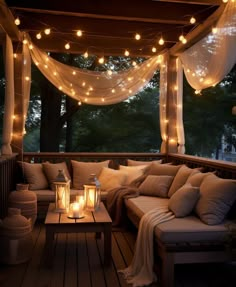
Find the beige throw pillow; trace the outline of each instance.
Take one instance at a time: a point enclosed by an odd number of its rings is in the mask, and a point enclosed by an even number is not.
[[[103,167],[108,167],[109,163],[109,160],[100,162],[83,162],[71,160],[73,171],[73,188],[78,189],[84,189],[84,184],[88,183],[89,178],[91,174],[95,174],[97,178],[98,178]]]
[[[191,185],[196,187],[200,187],[200,186],[202,182],[206,176],[212,175],[212,173],[210,172],[206,173],[198,172],[200,173],[191,174],[188,178],[186,182],[186,183],[190,183]]]
[[[199,192],[199,188],[195,187],[188,183],[184,185],[173,194],[170,199],[168,205],[169,209],[174,213],[176,217],[184,217],[190,214],[193,210],[198,200],[200,195]]]
[[[101,189],[104,190],[108,190],[114,188],[120,187],[120,186],[124,185],[124,184],[126,180],[126,172],[124,172],[121,170],[115,170],[110,168],[104,167],[103,167],[101,172],[98,178],[101,185]]]
[[[148,171],[148,175],[162,175],[175,176],[177,172],[182,165],[178,165],[164,164],[160,164],[152,163],[149,170]]]
[[[213,174],[204,178],[204,179],[200,187],[200,197],[198,202],[195,208],[197,214],[204,223],[211,225],[220,224],[225,218],[231,207],[236,199],[236,180],[224,179],[220,178]]]
[[[126,179],[124,185],[128,185],[136,179],[143,175],[146,170],[148,167],[147,165],[131,166],[125,166],[121,165],[120,164],[119,169],[126,173]]]
[[[46,175],[46,176],[51,188],[53,189],[53,183],[55,180],[58,174],[59,169],[64,171],[64,173],[69,180],[71,180],[71,177],[68,170],[66,162],[57,163],[53,163],[46,162],[42,163],[44,172]]]
[[[133,166],[146,165],[151,165],[152,163],[161,164],[162,162],[162,160],[146,161],[140,161],[132,160],[128,159],[127,161],[127,165],[129,166]]]
[[[191,174],[199,173],[199,170],[190,168],[185,165],[182,165],[178,170],[171,185],[168,193],[168,197],[170,197],[181,187],[185,184],[188,178]]]
[[[41,163],[33,163],[21,162],[22,161],[18,162],[20,165],[21,166],[23,175],[29,185],[29,189],[32,190],[48,189],[48,182],[46,176],[43,171],[43,168]]]
[[[173,179],[173,176],[162,176],[148,175],[146,178],[139,187],[139,190],[140,194],[144,195],[164,197],[167,197],[168,191]]]

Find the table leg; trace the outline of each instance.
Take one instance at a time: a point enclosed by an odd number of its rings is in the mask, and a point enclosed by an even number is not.
[[[109,222],[109,224],[105,224],[104,229],[104,265],[110,265],[111,261],[111,242],[112,226]]]

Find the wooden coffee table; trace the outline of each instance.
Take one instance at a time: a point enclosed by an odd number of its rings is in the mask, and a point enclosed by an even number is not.
[[[45,246],[46,250],[46,262],[49,267],[52,263],[54,238],[55,233],[73,233],[94,232],[98,234],[103,232],[104,244],[104,264],[109,265],[111,261],[111,239],[112,221],[103,203],[101,203],[98,209],[95,212],[87,211],[84,212],[84,217],[79,219],[71,219],[67,217],[67,214],[58,213],[54,212],[55,204],[51,203],[49,206],[47,214],[45,219],[46,237],[46,241]]]

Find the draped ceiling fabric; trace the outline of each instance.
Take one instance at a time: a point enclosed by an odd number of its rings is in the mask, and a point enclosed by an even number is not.
[[[104,72],[90,71],[66,65],[57,61],[31,43],[29,37],[27,37],[28,44],[31,56],[35,64],[38,68],[51,83],[67,95],[81,102],[94,105],[106,105],[118,103],[127,99],[133,96],[149,82],[158,68],[161,60],[161,56],[152,57],[140,64],[133,67],[128,70],[124,71],[108,73],[108,71]]]
[[[221,16],[215,27],[215,33],[211,33],[179,56],[183,65],[186,77],[189,83],[195,90],[200,91],[203,89],[213,86],[220,82],[230,71],[236,63],[236,1],[229,1],[226,6],[224,12]]]

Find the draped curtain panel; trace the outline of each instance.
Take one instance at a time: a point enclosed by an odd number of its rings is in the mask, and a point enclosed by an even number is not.
[[[229,1],[226,6],[224,11],[211,33],[179,56],[183,65],[186,78],[191,86],[198,91],[215,85],[221,81],[230,71],[236,63],[236,1]]]

